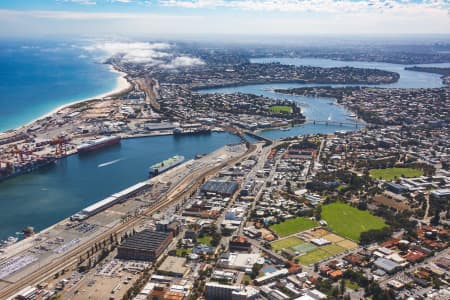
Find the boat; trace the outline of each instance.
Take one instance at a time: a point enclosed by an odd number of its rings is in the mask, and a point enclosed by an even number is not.
[[[284,127],[284,128],[279,129],[282,131],[289,131],[292,129],[288,127]]]
[[[203,154],[205,153],[201,154],[200,153],[195,155],[195,159],[199,159],[207,155],[208,154]]]
[[[163,161],[153,165],[149,168],[149,177],[153,177],[158,175],[164,172],[181,164],[184,160],[184,156],[179,155],[175,155],[175,156],[169,158]]]
[[[6,180],[11,178],[32,172],[48,166],[56,164],[57,158],[53,156],[43,156],[45,157],[40,157],[32,161],[27,162],[23,162],[17,165],[9,165],[5,168],[0,168],[0,181]]]
[[[189,135],[208,134],[211,134],[211,129],[208,127],[199,127],[201,128],[189,129],[176,128],[172,131],[175,136]]]
[[[6,239],[8,240],[3,241],[1,246],[3,247],[7,247],[15,243],[19,240],[17,237],[15,237],[11,236]]]
[[[78,154],[79,153],[83,153],[97,150],[106,147],[118,144],[120,143],[121,139],[119,136],[110,136],[106,137],[103,137],[98,139],[92,140],[90,140],[84,143],[77,147]]]

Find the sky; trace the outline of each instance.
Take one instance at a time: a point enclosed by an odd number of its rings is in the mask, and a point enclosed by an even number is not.
[[[272,0],[152,0],[148,1],[140,0],[0,0],[0,37],[21,37],[111,35],[170,37],[189,35],[255,35],[259,36],[270,35],[381,35],[450,34],[450,0]]]

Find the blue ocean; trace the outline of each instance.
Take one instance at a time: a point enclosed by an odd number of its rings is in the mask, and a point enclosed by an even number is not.
[[[0,40],[0,132],[23,125],[35,119],[64,104],[98,95],[112,90],[116,85],[117,73],[112,72],[108,66],[101,63],[100,54],[84,50],[81,42],[36,41]]]

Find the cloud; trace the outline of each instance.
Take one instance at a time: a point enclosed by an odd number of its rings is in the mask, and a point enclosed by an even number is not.
[[[366,1],[348,0],[337,1],[333,0],[229,0],[192,0],[152,0],[151,5],[141,5],[146,1],[136,0],[134,4],[128,4],[129,10],[115,9],[101,10],[108,2],[113,8],[113,0],[88,0],[99,4],[95,10],[36,10],[22,10],[0,9],[0,37],[57,36],[122,36],[142,38],[171,39],[193,38],[205,36],[218,38],[217,35],[236,36],[253,35],[257,36],[270,35],[314,35],[318,34],[333,35],[337,34],[348,35],[375,34],[391,35],[400,34],[450,34],[449,0],[427,0],[418,2],[414,0],[370,0]],[[184,7],[192,9],[173,9],[169,7]]]
[[[170,45],[165,43],[156,43],[134,42],[127,43],[123,42],[102,42],[91,45],[83,47],[86,51],[100,51],[104,53],[108,57],[116,56],[120,55],[123,62],[142,63],[147,63],[151,64],[158,63],[158,59],[169,56],[169,53],[164,51],[170,49]]]
[[[75,3],[83,5],[95,5],[97,4],[96,1],[90,0],[64,0],[64,2],[73,3]]]
[[[163,43],[135,42],[102,42],[82,47],[84,50],[91,51],[100,51],[106,55],[103,59],[115,56],[120,56],[122,62],[144,64],[148,66],[158,66],[164,68],[178,68],[189,67],[197,65],[202,65],[205,63],[200,59],[187,56],[176,56],[170,52],[171,48],[171,44]]]
[[[184,56],[178,56],[180,57],[176,57],[167,64],[163,65],[163,67],[168,68],[175,68],[190,67],[200,65],[204,65],[205,63],[201,59],[192,57]]]
[[[343,0],[279,0],[275,1],[271,0],[175,0],[159,0],[162,6],[187,8],[196,9],[209,9],[228,8],[247,11],[298,12],[339,13],[337,14],[348,13],[355,13],[372,12],[381,13],[391,10],[398,11],[425,10],[448,10],[450,5],[448,0],[425,0],[421,1],[413,0],[371,0],[365,1]]]
[[[70,11],[66,11],[42,10],[26,11],[14,10],[10,10],[0,9],[0,18],[5,17],[14,18],[12,17],[21,18],[30,18],[43,19],[66,20],[102,20],[125,19],[136,19],[148,17],[142,14],[124,13],[102,12],[92,12]]]

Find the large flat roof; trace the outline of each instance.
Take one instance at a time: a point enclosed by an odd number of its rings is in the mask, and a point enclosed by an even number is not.
[[[140,250],[145,250],[150,251],[155,250],[160,247],[161,244],[166,240],[170,233],[164,232],[160,232],[148,230],[144,230],[144,231],[137,233],[131,237],[126,240],[119,248],[124,248]]]
[[[158,269],[158,271],[169,273],[173,272],[174,273],[179,273],[183,274],[188,270],[185,266],[187,259],[183,257],[168,256],[161,265]]]
[[[118,200],[117,199],[117,198],[113,196],[110,196],[87,207],[82,210],[82,212],[90,214],[91,213],[104,206],[110,205],[112,203]]]

